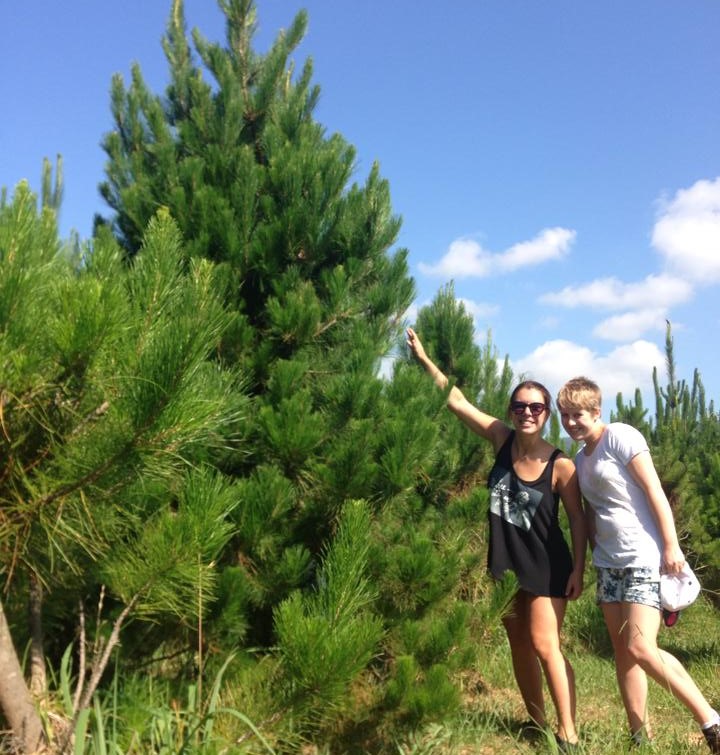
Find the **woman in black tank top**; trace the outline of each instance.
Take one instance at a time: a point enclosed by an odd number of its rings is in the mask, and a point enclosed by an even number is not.
[[[545,728],[546,720],[542,679],[544,675],[554,701],[557,715],[556,739],[561,752],[576,750],[578,740],[575,722],[576,699],[574,673],[560,646],[560,633],[568,600],[578,598],[582,590],[587,534],[574,464],[567,456],[543,439],[542,432],[551,412],[551,396],[545,387],[533,381],[526,381],[516,387],[511,396],[508,413],[512,426],[477,409],[455,385],[448,395],[448,408],[471,430],[492,443],[497,457],[487,483],[490,489],[488,568],[496,580],[509,570],[517,575],[519,586],[511,611],[503,620],[509,642],[515,677],[529,715],[535,726]],[[410,328],[406,331],[408,346],[439,388],[445,391],[449,380],[427,355],[417,334]],[[560,500],[568,516],[572,543],[572,556],[559,525],[558,512]]]

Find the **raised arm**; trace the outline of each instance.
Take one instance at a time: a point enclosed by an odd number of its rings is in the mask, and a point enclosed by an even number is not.
[[[510,431],[509,427],[500,420],[481,411],[468,400],[459,388],[453,386],[449,393],[447,401],[448,408],[467,426],[475,433],[492,442],[493,446],[496,451],[501,447]],[[427,355],[420,339],[412,328],[408,328],[406,332],[408,345],[413,354],[440,389],[446,390],[449,380]]]

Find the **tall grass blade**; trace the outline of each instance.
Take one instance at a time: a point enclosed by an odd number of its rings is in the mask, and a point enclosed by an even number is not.
[[[84,755],[89,721],[91,712],[91,709],[84,709],[78,715],[74,733],[74,755]]]

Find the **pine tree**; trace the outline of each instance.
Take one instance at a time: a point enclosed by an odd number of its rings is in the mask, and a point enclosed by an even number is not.
[[[150,224],[133,265],[125,266],[118,246],[105,234],[80,259],[58,241],[55,209],[45,202],[38,213],[36,197],[21,183],[11,202],[0,205],[0,356],[2,472],[0,486],[3,537],[0,554],[15,638],[0,625],[0,704],[24,751],[34,751],[40,720],[30,714],[15,651],[31,633],[34,642],[43,642],[36,625],[23,632],[24,607],[30,597],[34,624],[50,616],[55,629],[33,653],[58,659],[87,615],[106,637],[93,655],[84,647],[103,638],[81,635],[78,657],[89,659],[86,667],[78,669],[77,713],[88,705],[128,618],[194,626],[204,610],[197,602],[197,594],[213,595],[216,580],[215,561],[232,534],[230,514],[237,501],[228,484],[208,468],[224,457],[243,417],[243,399],[235,373],[207,360],[232,318],[217,295],[213,267],[185,256],[175,224],[162,212]]]
[[[402,314],[413,297],[413,284],[407,273],[406,250],[390,253],[400,222],[391,212],[388,186],[374,166],[364,185],[350,184],[354,169],[355,151],[338,135],[328,136],[312,116],[319,90],[311,84],[312,67],[308,61],[297,77],[290,59],[306,28],[306,15],[301,12],[263,56],[252,50],[256,11],[252,2],[237,0],[221,4],[227,18],[227,47],[205,41],[197,31],[193,36],[200,62],[196,63],[186,36],[182,1],[175,0],[164,43],[172,80],[164,98],[150,94],[136,66],[128,89],[119,76],[113,82],[113,111],[117,128],[107,136],[108,178],[101,190],[116,213],[111,222],[130,255],[134,253],[140,233],[158,205],[166,206],[178,223],[192,255],[213,260],[227,280],[227,304],[236,311],[234,326],[224,339],[217,358],[241,368],[257,401],[253,437],[257,454],[237,461],[230,471],[245,480],[272,467],[292,483],[296,495],[288,525],[299,515],[297,496],[324,486],[335,499],[362,497],[377,469],[372,468],[372,449],[350,448],[346,430],[370,435],[381,384],[375,380],[380,360],[394,344]],[[328,442],[345,447],[344,457],[328,465]],[[310,499],[301,518],[313,517],[313,503]],[[316,552],[323,538],[312,538],[311,549]],[[305,528],[318,524],[296,521],[295,526]]]
[[[643,403],[642,394],[640,390],[636,388],[634,396],[634,403],[623,404],[623,400],[622,393],[618,393],[616,397],[616,409],[610,413],[610,422],[623,422],[631,425],[636,428],[648,438],[651,431],[651,426],[646,417],[648,410],[644,408]]]
[[[210,261],[224,282],[225,302],[235,317],[214,356],[242,373],[252,400],[241,453],[230,454],[217,465],[231,480],[239,502],[229,515],[236,534],[219,559],[222,571],[205,636],[216,651],[253,647],[253,657],[263,658],[232,692],[235,705],[276,725],[275,736],[292,738],[287,721],[304,731],[323,722],[330,711],[346,710],[349,684],[372,684],[362,665],[371,657],[383,658],[378,676],[393,676],[402,656],[414,670],[417,695],[396,697],[399,708],[428,718],[450,710],[458,700],[452,677],[469,657],[455,650],[473,619],[469,598],[482,591],[498,619],[503,604],[483,580],[486,449],[445,412],[444,399],[407,360],[397,359],[392,381],[379,378],[379,363],[401,343],[403,316],[414,295],[404,250],[392,250],[401,223],[391,210],[389,189],[376,164],[362,184],[355,183],[355,150],[338,134],[328,136],[313,115],[318,96],[309,61],[297,72],[291,58],[304,34],[307,17],[301,12],[262,56],[252,49],[256,10],[251,0],[226,0],[220,4],[228,20],[225,46],[206,41],[196,30],[188,41],[181,0],[175,0],[164,41],[171,81],[163,97],[150,92],[137,65],[128,86],[117,75],[111,92],[115,128],[103,141],[109,160],[102,192],[114,214],[97,226],[110,225],[129,258],[135,256],[145,227],[158,206],[166,207],[181,231],[191,258]],[[436,299],[433,313],[418,323],[438,334],[433,343],[466,390],[491,410],[504,412],[512,376],[507,363],[500,367],[489,336],[484,350],[474,346],[472,321],[449,289]],[[369,601],[356,617],[335,601],[332,585],[341,586],[350,603]],[[379,717],[394,698],[381,689],[369,696],[379,702],[368,715]],[[354,513],[367,506],[367,525]],[[357,553],[346,547],[349,531]],[[361,556],[369,532],[368,558]]]
[[[476,345],[473,321],[461,301],[456,300],[453,284],[450,284],[439,291],[432,303],[418,313],[416,327],[430,353],[444,372],[451,377],[468,398],[493,416],[506,417],[509,396],[512,386],[513,375],[507,357],[501,362],[488,331],[483,348]],[[488,471],[487,465],[492,457],[492,450],[486,442],[470,432],[445,411],[443,417],[444,433],[451,433],[462,449],[459,469],[449,474],[463,476],[479,471],[483,474]]]
[[[312,66],[308,61],[297,78],[290,57],[304,35],[308,17],[302,11],[263,56],[252,50],[256,12],[251,0],[229,0],[221,5],[227,17],[227,47],[205,41],[197,31],[193,35],[200,61],[196,63],[186,36],[182,0],[175,0],[164,43],[172,80],[165,97],[150,94],[136,65],[128,89],[119,75],[113,79],[112,98],[116,128],[104,139],[109,161],[102,193],[115,213],[111,224],[130,254],[134,254],[146,226],[158,206],[166,206],[178,223],[191,254],[218,262],[228,274],[231,301],[238,309],[237,329],[222,356],[253,365],[253,390],[265,391],[272,362],[301,355],[311,364],[330,351],[344,351],[354,343],[353,356],[367,370],[388,350],[399,316],[413,298],[413,284],[407,276],[406,251],[388,254],[401,224],[391,211],[388,186],[374,166],[363,187],[351,183],[355,162],[355,150],[338,134],[328,137],[312,115],[320,90],[311,84]]]
[[[656,401],[656,424],[652,434],[653,450],[665,489],[673,506],[684,549],[702,568],[704,586],[711,595],[720,585],[720,548],[717,543],[720,536],[720,498],[717,493],[718,474],[720,470],[717,452],[720,426],[713,402],[706,406],[704,387],[698,369],[694,371],[691,385],[677,378],[671,325],[668,321],[666,331],[666,366],[668,382],[664,388],[660,385],[657,370],[653,372]]]
[[[355,151],[339,134],[329,135],[313,116],[318,96],[309,60],[297,73],[291,58],[304,34],[308,17],[301,11],[264,55],[253,51],[256,11],[250,0],[229,0],[220,4],[228,22],[226,45],[208,42],[196,31],[188,41],[181,0],[174,1],[164,41],[171,81],[163,97],[150,92],[137,65],[127,88],[119,75],[113,80],[112,105],[115,128],[103,141],[109,160],[102,192],[114,214],[96,227],[110,226],[130,259],[136,254],[144,229],[159,205],[166,208],[179,227],[191,258],[213,264],[234,319],[215,355],[218,363],[241,371],[253,400],[245,431],[247,454],[228,454],[219,468],[232,478],[241,503],[230,515],[236,534],[220,560],[223,569],[219,597],[212,609],[214,646],[228,648],[239,642],[268,650],[277,644],[274,616],[284,616],[281,606],[301,589],[315,591],[325,555],[332,552],[345,507],[358,498],[375,505],[392,498],[400,500],[413,491],[422,438],[410,439],[405,425],[386,422],[387,401],[379,371],[381,359],[393,349],[414,291],[404,250],[391,251],[401,223],[391,210],[389,187],[375,164],[362,184],[355,182]],[[285,663],[288,685],[296,684],[292,664]],[[291,634],[284,624],[283,639]]]

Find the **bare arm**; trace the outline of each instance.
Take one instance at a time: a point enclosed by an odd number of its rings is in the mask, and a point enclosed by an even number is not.
[[[577,599],[582,592],[586,553],[588,540],[586,519],[581,502],[581,496],[574,463],[568,457],[559,457],[555,463],[556,486],[568,517],[573,553],[573,569],[566,588],[566,596],[570,599]]]
[[[671,508],[660,481],[649,452],[643,451],[632,458],[627,467],[633,478],[644,491],[651,511],[658,525],[663,544],[663,548],[661,556],[661,571],[668,573],[674,573],[680,571],[686,562],[679,544]]]
[[[594,549],[596,536],[595,517],[594,511],[587,499],[584,499],[584,506],[583,504],[588,540],[591,551]]]
[[[470,402],[466,398],[459,388],[452,386],[447,401],[448,408],[467,426],[474,432],[484,438],[491,441],[496,451],[502,446],[510,431],[507,425],[498,419],[481,411]],[[407,344],[416,358],[432,378],[435,383],[441,390],[446,390],[449,380],[427,355],[419,338],[412,328],[407,328]]]

